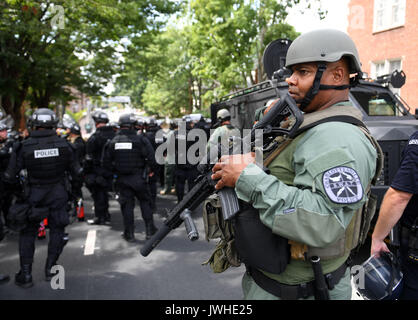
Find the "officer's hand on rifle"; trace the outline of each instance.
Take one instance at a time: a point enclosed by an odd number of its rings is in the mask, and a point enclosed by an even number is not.
[[[210,177],[214,180],[218,180],[217,184],[215,185],[215,189],[219,190],[226,186],[229,187],[234,187],[242,171],[251,163],[255,163],[255,153],[249,153],[245,154],[238,154],[234,155],[222,156],[218,162],[214,166],[212,170],[215,173]]]

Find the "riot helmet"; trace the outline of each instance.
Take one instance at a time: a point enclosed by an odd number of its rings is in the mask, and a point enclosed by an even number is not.
[[[72,123],[70,129],[70,133],[78,135],[81,135],[81,131],[80,126],[76,123]]]
[[[287,51],[285,68],[289,68],[295,64],[316,62],[318,67],[315,77],[313,85],[301,103],[300,107],[302,111],[313,99],[319,90],[326,90],[330,89],[343,90],[348,88],[357,84],[362,73],[361,69],[361,65],[358,52],[355,44],[351,38],[345,33],[341,31],[332,29],[321,29],[308,32],[301,35],[294,40]],[[350,85],[337,86],[323,85],[320,84],[323,73],[326,69],[328,62],[335,62],[344,57],[348,60],[350,74],[358,74],[350,80]]]
[[[109,121],[108,115],[105,112],[101,111],[95,111],[97,112],[93,113],[92,117],[96,124],[99,123],[103,123],[107,124]]]
[[[361,265],[358,282],[354,283],[358,292],[361,294],[364,299],[371,300],[394,300],[398,298],[402,289],[403,283],[403,275],[401,271],[399,262],[393,253],[389,252],[380,252],[379,255],[373,255]]]
[[[31,125],[36,128],[40,127],[41,128],[55,128],[59,121],[55,113],[51,109],[45,108],[41,108],[39,109],[38,109],[32,114],[31,119]]]
[[[137,120],[134,114],[130,113],[131,114],[124,114],[119,117],[119,121],[118,123],[120,127],[132,127],[135,125]]]

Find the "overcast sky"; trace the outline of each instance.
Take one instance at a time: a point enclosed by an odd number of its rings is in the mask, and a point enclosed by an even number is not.
[[[322,8],[329,10],[324,20],[320,20],[316,11],[317,6],[303,14],[299,13],[299,6],[292,9],[287,19],[287,23],[294,26],[297,31],[303,33],[310,30],[325,28],[334,28],[342,31],[347,32],[348,22],[348,12],[349,14],[348,6],[349,0],[321,0]]]

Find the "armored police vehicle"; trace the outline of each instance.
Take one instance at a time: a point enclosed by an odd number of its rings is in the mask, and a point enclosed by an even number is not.
[[[350,89],[349,98],[353,105],[362,111],[363,121],[379,143],[384,154],[384,168],[376,186],[372,187],[372,191],[378,198],[378,208],[383,197],[399,167],[401,157],[401,153],[411,134],[418,130],[418,109],[412,110],[400,96],[391,90],[403,87],[406,77],[404,72],[395,70],[392,74],[379,77],[375,80],[367,79],[360,80],[358,85]],[[269,100],[278,98],[280,94],[287,91],[288,87],[281,72],[285,64],[286,53],[291,41],[286,39],[278,39],[267,45],[263,58],[264,67],[268,80],[255,85],[227,95],[211,105],[211,113],[212,123],[216,123],[216,114],[219,109],[226,108],[230,111],[232,124],[242,130],[251,128],[254,123],[255,111],[264,106]]]

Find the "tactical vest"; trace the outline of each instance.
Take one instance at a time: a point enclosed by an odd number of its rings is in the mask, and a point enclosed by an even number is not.
[[[101,162],[103,154],[104,145],[115,137],[115,134],[112,127],[108,126],[104,126],[97,129],[97,130],[87,143],[87,151],[92,159],[93,165],[97,167],[101,166]]]
[[[52,135],[39,137],[32,137],[22,142],[22,151],[24,163],[24,167],[27,169],[29,181],[30,184],[48,184],[57,183],[62,180],[69,165],[72,153],[71,148],[67,141],[57,136],[53,133]]]
[[[115,169],[117,173],[122,174],[130,174],[137,173],[145,167],[145,162],[146,154],[144,149],[145,147],[145,142],[142,140],[147,138],[140,135],[132,134],[125,134],[121,133],[117,134],[110,144],[111,152],[113,155],[113,164]]]

